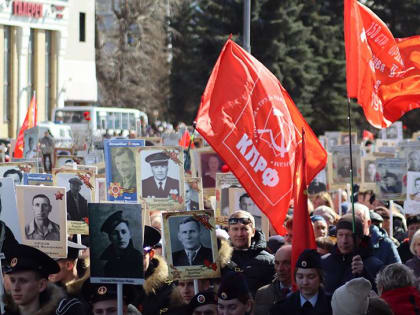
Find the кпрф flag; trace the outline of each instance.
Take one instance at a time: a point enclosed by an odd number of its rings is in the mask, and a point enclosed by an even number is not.
[[[308,183],[321,170],[325,167],[327,156],[326,152],[304,119],[288,94],[274,75],[257,60],[238,45],[229,39],[223,48],[213,70],[204,92],[196,119],[196,129],[224,160],[257,205],[267,216],[276,231],[281,231],[292,198],[295,183],[297,150],[302,142],[302,130],[305,130],[306,169]]]
[[[407,112],[420,106],[420,35],[402,39],[395,39],[386,25],[367,7],[355,0],[344,0],[344,25],[346,57],[347,93],[349,98],[357,98],[358,103],[362,106],[366,117],[370,124],[377,128],[387,127]]]

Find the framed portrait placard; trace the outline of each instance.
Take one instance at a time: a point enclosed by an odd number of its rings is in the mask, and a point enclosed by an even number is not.
[[[350,167],[351,163],[350,158],[349,146],[345,145],[341,146],[341,145],[330,148],[331,155],[328,156],[328,165],[327,163],[328,170],[327,170],[329,186],[330,189],[339,188],[345,187],[347,183],[350,183]],[[360,178],[361,173],[360,166],[361,155],[360,152],[360,145],[352,145],[352,155],[353,177],[354,183],[360,183],[361,179]]]
[[[376,194],[378,195],[378,199],[389,200],[404,200],[406,197],[406,183],[407,163],[405,159],[393,158],[387,158],[383,159],[376,159],[376,168],[378,175],[378,180],[376,183]]]
[[[227,218],[230,212],[229,207],[229,188],[241,188],[242,186],[239,181],[236,177],[231,171],[226,173],[217,173],[216,176],[216,218],[222,217]],[[224,219],[220,221],[222,222],[228,221]]]
[[[361,159],[361,180],[362,178],[361,186],[363,190],[367,190],[370,189],[375,190],[376,188],[376,183],[379,179],[379,174],[376,169],[376,158],[373,154],[368,154]]]
[[[349,146],[350,142],[350,137],[348,132],[340,132],[340,136],[339,145],[344,145]],[[357,144],[357,132],[352,132],[351,134],[352,144]]]
[[[407,170],[410,172],[420,172],[420,141],[408,141],[404,142],[400,142],[398,148],[399,146],[399,157],[402,158],[406,159],[407,163]]]
[[[326,131],[325,134],[326,141],[325,142],[327,151],[328,151],[329,153],[331,148],[340,144],[340,140],[341,132],[337,131]]]
[[[414,215],[416,215],[420,213],[420,172],[408,172],[407,175],[407,196],[405,201],[404,202],[404,208],[405,214]]]
[[[98,167],[94,165],[81,165],[77,164],[76,167],[77,170],[85,170],[89,171],[94,174],[97,175],[98,175]]]
[[[137,189],[138,200],[142,199],[145,201],[149,209],[158,210],[180,210],[184,209],[184,165],[183,160],[184,156],[182,147],[142,147],[137,149],[136,153]]]
[[[203,187],[205,195],[214,195],[215,190],[216,186],[216,174],[221,172],[221,168],[224,163],[218,154],[217,154],[211,147],[204,148],[195,150],[197,159],[194,163],[197,165],[198,177],[202,178]]]
[[[53,186],[53,179],[52,174],[38,173],[24,173],[23,176],[23,184],[26,185],[49,186]]]
[[[21,244],[21,234],[22,236],[21,228],[18,216],[16,195],[15,186],[12,178],[0,178],[0,200],[1,198],[0,207],[0,222],[3,222],[11,231],[16,240]]]
[[[390,140],[399,141],[403,140],[403,128],[402,123],[401,121],[397,121],[393,123],[393,124],[386,128],[380,130],[381,139],[386,140]]]
[[[141,284],[144,282],[143,259],[143,211],[141,205],[136,203],[124,203],[110,202],[106,203],[89,203],[90,237],[91,283],[110,283]]]
[[[185,206],[185,210],[189,211],[192,210],[197,210],[204,209],[203,190],[202,185],[202,181],[201,177],[195,177],[193,178],[185,178],[184,183],[185,191],[184,189],[185,202],[184,200]]]
[[[95,188],[96,182],[94,173],[86,170],[75,170],[62,168],[52,170],[54,186],[66,187],[66,204],[68,225],[67,226],[69,234],[89,234],[88,219],[88,203],[95,202]]]
[[[241,210],[246,211],[252,214],[255,220],[255,228],[263,232],[268,241],[269,235],[269,221],[267,217],[262,212],[254,202],[244,188],[228,188],[229,198],[229,209],[231,214],[237,210]]]
[[[20,225],[22,243],[36,248],[44,252],[53,258],[67,258],[67,231],[65,189],[64,187],[30,186],[18,186],[16,188],[17,205]]]
[[[38,140],[39,142],[38,133],[38,129],[36,128],[31,128],[24,131],[24,144],[23,155],[24,159],[36,159],[38,156]]]
[[[144,140],[134,139],[111,140],[105,140],[104,143],[106,174],[107,200],[112,201],[123,201],[136,202],[137,197],[136,156],[137,148],[144,147]]]
[[[36,162],[8,162],[6,163],[0,163],[0,177],[6,178],[8,177],[13,178],[15,185],[18,185],[23,183],[23,173],[35,173],[36,171]]]
[[[220,266],[215,229],[215,223],[214,212],[210,210],[201,210],[197,211],[167,212],[162,213],[163,220],[164,242],[164,252],[169,268],[169,278],[175,280],[202,279],[220,277]]]

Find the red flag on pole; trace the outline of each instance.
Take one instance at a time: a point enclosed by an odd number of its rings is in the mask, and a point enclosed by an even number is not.
[[[196,129],[224,160],[257,205],[267,216],[276,231],[280,232],[293,194],[293,188],[296,170],[296,148],[301,142],[301,131],[303,127],[307,132],[306,148],[308,153],[307,167],[308,181],[312,179],[326,164],[327,154],[287,93],[275,76],[250,54],[229,39],[226,43],[215,65],[204,92],[196,119]]]
[[[362,4],[355,0],[345,0],[344,7],[344,25],[346,56],[347,93],[349,98],[357,98],[358,102],[363,108],[366,118],[373,127],[382,128],[387,127],[393,122],[397,120],[409,110],[420,107],[420,67],[418,53],[420,49],[420,37],[416,36],[409,39],[395,39],[385,23],[378,18],[372,11]]]
[[[14,158],[23,158],[24,133],[24,131],[33,127],[37,125],[37,109],[36,96],[35,92],[34,92],[26,114],[25,119],[20,129],[17,139],[14,151]]]
[[[316,249],[315,238],[312,223],[309,216],[308,207],[308,199],[307,190],[306,171],[305,134],[303,130],[303,135],[301,144],[298,147],[296,153],[296,173],[294,187],[294,199],[293,222],[292,232],[293,236],[292,241],[292,254],[291,258],[292,276],[294,273],[294,269],[297,261],[301,253],[306,249]],[[294,284],[294,277],[291,278]]]

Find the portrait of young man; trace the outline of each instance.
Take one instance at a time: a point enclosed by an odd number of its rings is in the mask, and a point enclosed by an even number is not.
[[[32,207],[33,219],[30,223],[25,226],[25,235],[28,240],[41,240],[60,241],[60,226],[56,223],[50,220],[49,216],[52,210],[50,199],[44,194],[36,194],[32,199]]]

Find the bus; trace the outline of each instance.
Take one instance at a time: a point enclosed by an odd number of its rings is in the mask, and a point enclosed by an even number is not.
[[[148,124],[148,119],[147,114],[137,109],[88,106],[67,106],[59,108],[55,108],[53,112],[53,119],[54,123],[63,124],[67,124],[71,126],[73,131],[76,132],[80,130],[86,131],[86,127],[88,126],[93,136],[98,137],[102,137],[107,133],[111,135],[118,134],[118,135],[127,136],[131,130],[139,136],[141,132],[140,128],[142,124]]]

